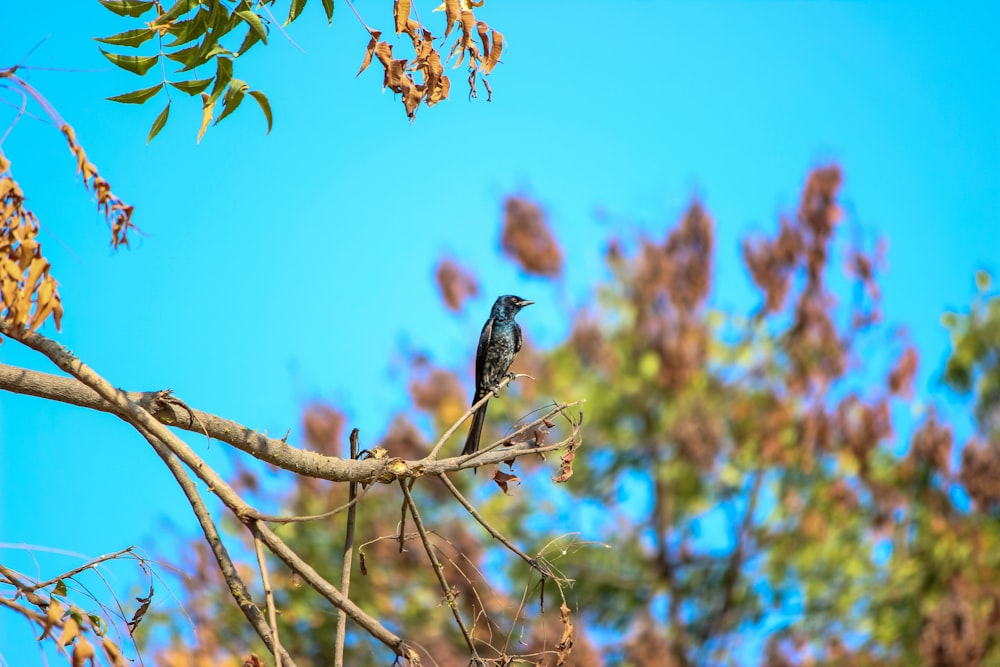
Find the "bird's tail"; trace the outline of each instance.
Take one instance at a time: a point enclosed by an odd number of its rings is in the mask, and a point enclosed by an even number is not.
[[[476,410],[473,416],[470,428],[465,445],[462,452],[463,455],[469,455],[479,450],[481,434],[485,418],[487,403]]]

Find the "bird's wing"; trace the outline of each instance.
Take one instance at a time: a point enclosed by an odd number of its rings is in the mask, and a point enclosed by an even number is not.
[[[486,322],[482,330],[477,349],[476,360],[476,370],[475,374],[476,384],[475,388],[477,399],[485,392],[487,388],[482,386],[484,383],[485,364],[487,353],[492,337],[493,324],[494,320],[491,316]]]
[[[522,332],[520,326],[515,322],[513,327],[514,343],[514,354],[516,355],[520,350],[522,346]]]

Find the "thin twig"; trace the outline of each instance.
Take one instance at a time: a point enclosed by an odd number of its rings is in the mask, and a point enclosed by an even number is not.
[[[51,579],[43,582],[32,584],[27,590],[34,591],[46,587],[59,581],[65,579],[72,577],[88,569],[92,569],[102,562],[115,559],[127,553],[132,554],[135,547],[130,545],[130,547],[111,554],[107,554],[96,558],[85,564]]]
[[[531,377],[522,375],[515,375],[511,374],[504,377],[496,386],[492,392],[489,392],[478,401],[477,401],[443,434],[427,456],[427,458],[433,459],[439,451],[458,428],[480,407],[489,401],[494,396],[493,392],[498,392],[510,383],[516,377]]]
[[[307,515],[285,516],[260,514],[257,519],[271,523],[285,524],[310,521],[332,517],[346,510],[353,509],[360,500],[370,491],[376,486],[370,485],[363,489],[360,494],[355,494],[349,501],[333,510],[319,514],[311,515]],[[350,482],[356,489],[357,482]]]
[[[357,494],[356,483],[352,482],[349,486],[349,507],[343,553],[343,560],[341,586],[341,590],[344,596],[349,599],[356,513],[356,504]],[[347,615],[343,610],[338,609],[337,627],[335,645],[335,667],[344,667],[344,650],[346,638],[346,625]],[[352,459],[356,459],[358,455],[358,429],[354,428],[350,436],[350,454]]]
[[[268,618],[270,626],[273,645],[272,652],[275,658],[275,667],[282,667],[281,653],[282,653],[276,618],[276,611],[273,592],[270,582],[260,534],[254,527],[253,532],[254,546],[265,594],[265,600]]]
[[[449,491],[475,520],[481,524],[491,535],[538,572],[545,578],[553,578],[553,573],[546,568],[542,567],[537,559],[531,558],[491,525],[459,491],[445,474],[437,476]]]
[[[365,29],[373,38],[375,37],[374,32],[365,22],[351,1],[352,0],[345,0],[348,5],[352,11],[361,23]]]
[[[275,19],[268,6],[264,3],[263,8],[271,20],[278,28],[284,37],[296,48],[302,53],[306,53],[305,49],[296,43],[284,29],[283,25]]]
[[[405,501],[413,518],[415,526],[421,539],[426,553],[432,564],[433,568],[446,600],[469,648],[473,660],[478,661],[479,657],[472,637],[462,618],[456,602],[454,593],[448,584],[444,574],[443,567],[437,558],[412,497],[406,481],[400,479],[400,486],[403,492]]]
[[[215,558],[229,590],[240,609],[272,654],[280,653],[286,667],[293,667],[295,663],[291,656],[281,648],[274,645],[271,630],[259,608],[252,600],[250,592],[240,576],[197,489],[196,485],[179,461],[165,444],[157,440],[155,436],[139,426],[135,426],[164,462],[177,481],[192,508]]]

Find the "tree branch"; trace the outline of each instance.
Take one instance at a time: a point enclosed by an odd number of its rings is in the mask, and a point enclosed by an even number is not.
[[[501,447],[533,427],[569,407],[579,405],[582,401],[560,404],[497,442],[472,455],[410,461],[389,457],[353,460],[327,456],[294,447],[279,439],[270,438],[237,422],[189,407],[167,391],[129,392],[113,389],[125,402],[139,406],[161,424],[205,435],[231,445],[257,459],[300,475],[336,482],[355,482],[367,484],[377,481],[389,483],[398,478],[411,478],[498,463],[519,456],[559,449],[564,443],[539,447]],[[120,408],[80,380],[58,376],[27,369],[0,364],[0,389],[119,415]],[[57,343],[37,333],[28,333],[19,338],[10,326],[0,322],[0,332],[49,356],[42,347],[63,349]],[[64,370],[73,375],[72,370],[57,363]]]

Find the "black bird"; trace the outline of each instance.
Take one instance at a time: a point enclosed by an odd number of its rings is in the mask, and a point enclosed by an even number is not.
[[[499,297],[493,305],[490,316],[483,327],[477,348],[476,363],[474,404],[491,392],[495,392],[496,385],[506,376],[515,357],[522,345],[521,329],[513,317],[524,307],[535,302],[512,295],[505,295]],[[473,416],[471,427],[462,454],[467,455],[478,451],[488,402],[478,408]]]

